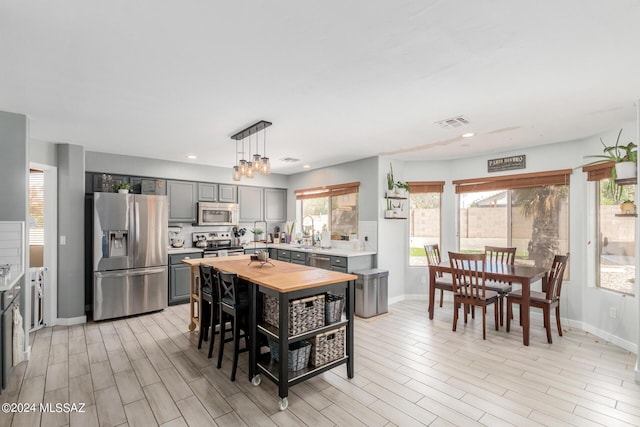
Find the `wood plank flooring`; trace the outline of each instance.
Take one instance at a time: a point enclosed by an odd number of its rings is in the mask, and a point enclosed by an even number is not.
[[[480,317],[464,325],[461,319],[456,333],[451,331],[452,304],[436,309],[436,319],[428,321],[426,301],[406,301],[390,305],[390,313],[371,320],[357,319],[355,327],[356,346],[355,377],[348,381],[345,365],[290,388],[288,411],[278,411],[277,387],[266,378],[257,388],[250,384],[246,376],[247,353],[242,353],[236,382],[230,382],[230,346],[220,371],[206,355],[208,344],[197,350],[197,333],[187,331],[188,305],[175,306],[149,315],[69,327],[43,328],[32,335],[32,359],[16,367],[8,389],[0,395],[0,402],[41,403],[86,403],[85,413],[40,413],[0,414],[0,426],[213,426],[355,426],[548,425],[555,426],[640,425],[640,385],[634,382],[635,355],[580,330],[565,329],[564,338],[553,333],[554,344],[548,345],[542,324],[533,322],[530,348],[521,345],[521,328],[516,323],[511,332],[493,330],[493,321],[488,319],[487,341],[483,341]]]

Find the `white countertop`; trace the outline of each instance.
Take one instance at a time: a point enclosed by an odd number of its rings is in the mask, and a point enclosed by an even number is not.
[[[377,253],[373,251],[357,251],[341,248],[321,248],[317,247],[311,248],[302,247],[297,245],[285,244],[258,244],[254,245],[250,243],[243,248],[248,249],[274,248],[277,249],[320,254],[345,257],[369,256]]]
[[[168,254],[170,255],[174,254],[189,253],[197,252],[202,253],[204,250],[202,248],[192,247],[185,248],[185,247],[181,248],[177,248],[169,247],[168,250]]]
[[[21,271],[22,272],[12,272],[10,275],[0,278],[0,292],[8,291],[12,289],[23,276],[25,272]]]

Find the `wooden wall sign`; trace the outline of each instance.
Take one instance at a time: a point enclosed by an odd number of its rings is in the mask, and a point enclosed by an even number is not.
[[[495,159],[488,160],[488,172],[494,172],[526,168],[526,155],[518,155]]]

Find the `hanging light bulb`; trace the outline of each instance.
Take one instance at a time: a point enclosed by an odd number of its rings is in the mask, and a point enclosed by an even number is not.
[[[241,143],[242,143],[242,157],[239,163],[240,174],[246,176],[247,172],[247,162],[244,158],[244,138]]]
[[[260,172],[261,170],[262,165],[261,161],[261,157],[259,153],[259,135],[257,131],[256,133],[256,150],[254,155],[253,156],[253,168],[255,172]]]
[[[261,159],[261,163],[260,172],[264,175],[269,175],[270,171],[270,162],[268,157],[266,157],[266,128],[264,129],[263,142],[263,156]]]
[[[233,174],[232,176],[234,181],[239,181],[241,180],[241,176],[240,169],[238,165],[238,142],[236,139],[235,145],[236,143],[235,156],[235,163],[232,169],[233,169]]]

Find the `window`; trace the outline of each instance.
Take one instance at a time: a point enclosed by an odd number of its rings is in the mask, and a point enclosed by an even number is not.
[[[556,171],[468,180],[454,181],[460,199],[459,222],[459,247],[462,252],[483,252],[485,246],[508,246],[517,248],[516,262],[545,268],[549,268],[555,254],[566,254],[569,250],[569,237],[568,188],[570,170]]]
[[[29,177],[29,245],[44,245],[44,173],[41,171],[31,169]]]
[[[596,235],[598,240],[596,263],[597,268],[596,281],[597,286],[610,290],[633,295],[635,279],[635,231],[636,215],[632,213],[626,214],[621,211],[620,203],[624,200],[634,200],[636,185],[627,185],[623,186],[611,185],[609,178],[596,181],[596,198],[597,208]]]
[[[296,199],[300,201],[301,223],[301,228],[303,235],[308,236],[312,233],[317,236],[324,231],[330,231],[332,240],[349,240],[350,236],[358,233],[358,196],[359,182],[299,190],[295,191]]]
[[[427,266],[424,248],[425,244],[440,244],[441,192],[442,194],[444,182],[440,181],[438,182],[409,182],[409,201],[410,215],[409,234],[410,232],[409,263],[410,266]]]

